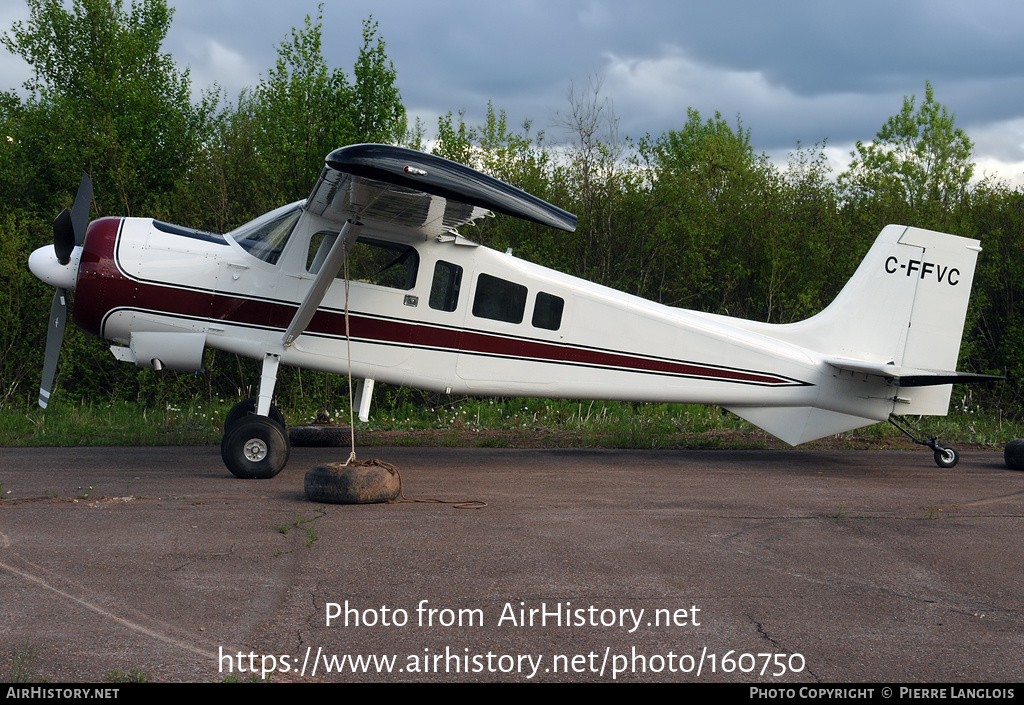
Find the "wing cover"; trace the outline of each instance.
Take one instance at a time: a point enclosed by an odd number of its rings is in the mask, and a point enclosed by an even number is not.
[[[574,215],[510,185],[465,166],[433,155],[394,146],[374,144],[361,144],[341,148],[330,153],[306,206],[307,210],[339,223],[354,217],[363,223],[407,227],[422,235],[441,235],[493,212],[511,216],[570,232],[575,230],[577,219]]]

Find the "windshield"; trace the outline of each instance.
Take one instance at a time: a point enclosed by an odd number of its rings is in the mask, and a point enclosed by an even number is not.
[[[302,212],[303,201],[298,201],[270,212],[228,233],[234,241],[254,256],[271,264],[276,264],[280,255]]]

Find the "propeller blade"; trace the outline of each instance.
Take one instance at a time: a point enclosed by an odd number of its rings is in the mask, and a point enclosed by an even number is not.
[[[45,409],[49,402],[54,380],[67,317],[66,290],[59,287],[55,293],[51,306],[45,351],[44,365],[40,390],[39,405]]]
[[[91,179],[87,173],[83,173],[82,179],[71,212],[71,220],[73,227],[75,245],[83,245],[89,221],[89,214],[93,193],[93,185]]]
[[[75,245],[75,235],[73,221],[71,213],[66,208],[54,219],[54,249],[58,262],[62,265],[68,264]]]
[[[71,210],[65,209],[58,215],[54,222],[54,249],[58,262],[62,265],[66,265],[70,260],[71,255],[75,246],[83,244],[89,222],[89,214],[93,191],[93,185],[88,173],[84,173]]]

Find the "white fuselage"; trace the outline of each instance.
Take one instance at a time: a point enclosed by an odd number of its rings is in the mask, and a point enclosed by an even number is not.
[[[145,333],[176,334],[191,342],[176,360],[160,360],[168,368],[196,367],[195,352],[205,346],[260,359],[268,353],[279,354],[281,363],[436,391],[473,394],[699,403],[746,407],[816,407],[882,421],[892,410],[892,393],[882,378],[844,378],[816,351],[784,341],[748,327],[730,324],[730,319],[665,306],[566,275],[472,243],[460,237],[430,238],[364,228],[360,238],[415,248],[414,274],[398,286],[351,281],[348,304],[351,345],[346,345],[345,280],[334,280],[308,328],[289,346],[283,346],[282,334],[313,279],[309,268],[325,223],[305,211],[275,261],[263,261],[229,237],[177,234],[160,229],[149,219],[106,219],[108,233],[85,245],[115,264],[91,275],[85,264],[79,287],[91,287],[95,322],[82,326],[116,342],[140,348],[133,359],[142,366],[158,358],[176,336],[163,336],[144,353]],[[442,304],[440,291],[458,269],[458,286]],[[487,301],[482,291],[488,284],[500,301]]]

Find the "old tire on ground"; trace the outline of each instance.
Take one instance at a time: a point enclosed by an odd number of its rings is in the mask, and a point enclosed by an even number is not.
[[[1024,470],[1024,439],[1011,440],[1005,447],[1004,452],[1004,460],[1007,467],[1014,470]]]
[[[288,429],[291,445],[298,447],[348,447],[351,443],[350,427],[330,424],[310,424],[306,425],[293,426]]]
[[[227,415],[224,422],[225,436],[235,423],[243,418],[256,415],[256,411],[258,398],[255,397],[244,400],[234,405]],[[288,428],[283,415],[277,407],[272,404],[270,407],[269,417],[278,423],[282,429]]]
[[[267,417],[255,416],[248,416],[240,419],[225,433],[221,444],[222,458],[229,471],[237,477],[244,479],[266,479],[277,475],[287,463],[290,451],[287,433],[277,422]]]
[[[305,476],[304,487],[307,498],[312,501],[340,504],[357,504],[390,502],[397,498],[401,490],[399,473],[392,466],[369,464],[344,466],[340,461],[316,466],[307,472]]]

